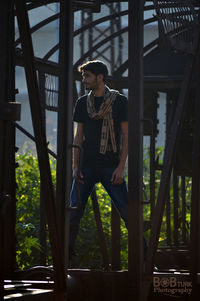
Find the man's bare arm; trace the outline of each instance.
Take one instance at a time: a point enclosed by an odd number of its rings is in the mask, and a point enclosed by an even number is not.
[[[121,184],[123,181],[125,166],[127,158],[128,152],[128,122],[121,122],[122,140],[122,145],[120,161],[118,166],[115,170],[112,176],[111,180],[113,184]]]
[[[73,177],[77,179],[79,177],[77,176],[82,176],[82,174],[78,175],[78,168],[80,157],[80,151],[76,148],[74,148],[73,155]],[[77,145],[82,146],[83,140],[83,123],[78,123],[77,126],[77,130],[74,139],[74,144]]]

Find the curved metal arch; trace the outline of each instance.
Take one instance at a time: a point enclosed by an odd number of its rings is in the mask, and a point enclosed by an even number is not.
[[[127,60],[112,74],[117,77],[122,76],[122,75],[126,70],[128,67],[128,60]],[[106,16],[108,17],[101,18],[103,19],[100,21],[100,19],[88,24],[84,26],[80,29],[76,31],[76,34],[78,34],[89,28],[93,25],[95,25],[94,23],[102,23],[101,22],[104,19],[109,20],[111,19],[110,16]],[[158,44],[158,39],[155,39],[144,47],[144,53],[145,53],[155,46],[159,45]],[[74,68],[77,68],[75,67],[95,50],[97,45],[95,45],[94,48],[92,48],[79,59],[74,66]],[[146,25],[157,21],[157,20],[156,16],[154,16],[145,20],[144,21],[144,25]],[[147,7],[144,7],[144,10],[151,10],[156,8],[152,5]],[[127,12],[128,14],[128,10],[123,12]],[[102,46],[101,44],[100,46]],[[105,40],[104,41],[105,43]]]
[[[128,14],[128,10],[126,10],[107,16],[103,17],[83,26],[74,32],[74,36],[78,36],[77,35],[82,33],[86,30],[94,26],[105,22],[117,17],[120,17]],[[32,27],[31,32],[32,33],[51,22],[55,21],[59,16],[60,14],[58,13],[44,20]],[[33,9],[42,5],[43,5],[51,3],[57,3],[57,1],[49,1],[43,0],[45,1],[39,1],[37,4],[33,3],[28,5],[28,10]],[[59,43],[49,50],[43,58],[44,61],[47,61],[59,48]],[[145,52],[149,50],[154,46],[157,44],[158,40],[157,38],[156,40],[150,43],[144,48],[144,52]],[[144,20],[144,25],[146,25],[151,23],[157,21],[157,19],[155,15],[154,17]],[[146,11],[155,9],[155,5],[147,5],[149,6],[144,6],[144,10]],[[101,41],[99,46],[99,44],[98,44],[94,46],[91,50],[91,51],[95,51],[97,48],[102,46]],[[15,47],[16,46],[20,43],[20,39],[17,39],[15,43]],[[85,59],[90,53],[91,52],[87,52],[84,56]],[[121,73],[121,72],[116,71],[116,75],[122,74]],[[105,43],[109,42],[105,38],[104,43]],[[123,66],[122,68],[123,72],[125,71]],[[171,32],[171,34],[177,33],[175,32]],[[80,58],[78,62],[82,60],[82,58]],[[108,38],[111,39],[111,37]]]
[[[37,8],[41,6],[44,6],[48,4],[54,3],[58,3],[59,1],[60,0],[55,1],[57,0],[41,0],[37,1],[33,0],[35,1],[29,4],[27,4],[27,10],[31,10]],[[30,2],[32,1],[28,1],[26,2]]]
[[[122,75],[128,68],[128,60],[127,60],[113,73],[113,77],[122,77]],[[154,46],[158,46],[158,39],[153,40],[151,43],[150,43],[145,46],[144,49],[144,54],[149,50],[153,48]]]
[[[83,31],[88,29],[92,26],[94,26],[105,22],[113,18],[120,17],[128,14],[128,10],[126,10],[119,13],[116,13],[96,20],[90,23],[83,26],[74,32],[74,36],[75,36],[83,32]],[[45,19],[38,23],[34,26],[31,29],[31,34],[38,30],[44,26],[54,21],[59,18],[60,14],[61,13],[57,13],[57,14],[51,16]],[[19,46],[18,45],[20,42],[20,38],[18,38],[15,42],[15,46]]]
[[[113,74],[113,76],[119,77],[120,75],[121,77],[124,72],[125,72],[128,67],[128,60],[126,60]],[[148,44],[144,47],[144,56],[145,54],[145,53],[156,46],[158,46],[159,42],[159,38],[158,38],[154,40]],[[175,34],[179,31],[178,30],[174,30],[169,33],[171,34]]]
[[[38,30],[44,26],[54,21],[59,18],[60,14],[61,13],[57,13],[57,14],[51,16],[45,19],[38,23],[34,26],[31,28],[30,32],[31,34]],[[17,47],[20,43],[20,38],[18,38],[15,42],[15,47]]]
[[[128,31],[128,27],[126,27],[121,30],[117,32],[106,38],[100,42],[98,43],[88,51],[74,64],[74,68],[75,68],[86,58],[94,51],[108,42],[113,38],[114,38]],[[43,58],[44,62],[45,60],[49,60],[47,59],[54,54],[54,52],[58,50],[59,48],[59,43],[55,45]]]
[[[54,47],[49,50],[43,58],[42,60],[45,61],[47,61],[55,52],[59,50],[59,43],[57,43]]]
[[[96,25],[101,24],[105,22],[115,18],[124,16],[128,14],[128,9],[108,16],[103,17],[83,26],[75,31],[74,33],[74,37],[82,33],[86,30]],[[86,58],[94,51],[98,50],[97,49],[116,37],[125,32],[128,31],[128,27],[126,27],[121,30],[117,32],[106,38],[97,44],[88,51],[74,64],[74,68],[75,68]],[[60,14],[61,13],[58,13],[54,15],[44,20],[43,20],[31,28],[31,33],[35,32],[36,31],[42,27],[54,21],[59,18]],[[32,3],[26,6],[30,10],[36,8],[42,5],[45,5],[51,3],[55,3],[59,2],[57,1],[42,0],[37,3]],[[58,43],[46,53],[42,60],[44,61],[48,61],[48,60],[55,52],[59,50],[59,43]],[[114,72],[115,76],[118,76],[125,72],[127,68],[127,61],[126,61]],[[148,51],[158,43],[158,39],[155,40],[144,47],[144,52]],[[157,19],[154,15],[154,17],[144,20],[144,25],[150,24],[151,23],[157,21]],[[144,6],[144,10],[146,11],[155,9],[154,5],[150,5],[148,6]],[[17,39],[15,43],[16,47],[20,42],[20,39]]]
[[[83,61],[91,54],[100,47],[107,43],[108,42],[112,39],[113,39],[118,36],[128,31],[128,27],[124,27],[124,28],[117,32],[116,32],[103,40],[102,41],[98,43],[88,51],[74,64],[74,68],[78,67],[79,64]]]
[[[113,73],[113,77],[121,77],[124,72],[128,69],[128,59]]]
[[[74,36],[76,36],[81,33],[90,28],[91,27],[109,20],[117,16],[122,16],[127,14],[128,12],[126,9],[125,11],[101,18],[90,23],[80,28],[74,32]],[[122,33],[122,31],[124,32],[129,28],[123,28],[121,31],[116,33],[108,38],[105,39],[97,44],[87,52],[75,63],[74,68],[75,68],[86,58],[94,51],[105,44],[111,39],[116,37]],[[113,75],[118,76],[116,77],[122,76],[122,75],[126,70],[128,66],[128,60],[126,60],[114,73]],[[151,49],[158,45],[158,44],[159,39],[158,38],[147,44],[144,48],[144,54]],[[57,44],[44,56],[43,60],[46,61],[59,49],[59,44]],[[144,20],[144,25],[157,21],[157,19],[154,15],[154,17]],[[148,10],[150,9],[154,9],[154,6],[148,6]],[[177,32],[173,31],[169,33],[171,34],[175,34]]]
[[[113,18],[120,17],[128,14],[128,10],[126,10],[119,13],[116,13],[96,20],[90,23],[83,26],[74,32],[74,36],[76,36],[79,34],[80,34],[86,30],[94,26],[105,22]],[[42,27],[54,21],[59,18],[60,14],[61,13],[58,13],[44,20],[43,20],[31,28],[31,34],[33,33]],[[47,61],[59,48],[59,43],[49,50],[43,58],[44,61]],[[20,38],[18,38],[15,42],[15,47],[17,47],[20,43]]]
[[[143,24],[146,25],[154,22],[158,20],[157,19],[155,15],[154,17],[146,19],[146,21],[145,19]]]
[[[128,10],[126,10],[119,13],[116,13],[96,20],[90,23],[85,25],[78,29],[74,32],[74,37],[82,33],[86,30],[94,26],[105,22],[110,20],[111,19],[116,17],[120,17],[128,14]],[[59,43],[53,47],[53,48],[49,50],[43,58],[44,61],[47,61],[54,53],[55,52],[59,49]],[[106,40],[105,44],[107,42]],[[109,38],[110,39],[111,35]],[[94,50],[96,50],[95,48]]]
[[[120,17],[128,14],[128,10],[124,10],[126,11],[121,11],[120,13],[116,13],[108,16],[103,17],[92,22],[85,25],[78,29],[74,32],[74,36],[75,36],[83,32],[83,31],[88,29],[94,26],[105,22],[115,18],[116,17]]]
[[[39,8],[37,7],[45,6],[49,4],[55,3],[59,3],[59,0],[39,0],[37,3],[37,1],[33,3],[34,2],[28,1],[26,2],[31,2],[31,3],[26,5],[26,7],[28,11],[34,9]],[[15,16],[16,15],[16,11],[14,11]]]
[[[158,46],[159,39],[158,38],[154,40],[148,44],[144,47],[144,54],[155,46]]]
[[[124,72],[128,69],[128,60],[127,60],[113,73],[113,77],[121,77]],[[149,50],[155,46],[158,46],[158,39],[155,39],[144,47],[144,54]]]

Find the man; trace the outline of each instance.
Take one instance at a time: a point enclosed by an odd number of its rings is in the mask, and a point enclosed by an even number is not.
[[[128,194],[126,184],[124,180],[124,172],[128,151],[128,102],[126,97],[115,90],[110,90],[105,84],[106,78],[108,74],[107,66],[101,61],[89,61],[78,68],[82,75],[82,81],[89,93],[79,98],[76,104],[74,112],[74,121],[77,122],[77,130],[74,140],[74,144],[78,145],[83,147],[83,160],[80,174],[78,174],[79,155],[79,150],[75,149],[74,152],[73,173],[74,181],[71,193],[71,206],[75,207],[78,203],[75,186],[75,181],[79,181],[79,187],[81,203],[81,207],[77,210],[70,212],[70,257],[75,253],[75,243],[79,228],[80,221],[83,215],[88,198],[92,191],[94,186],[97,182],[101,182],[111,198],[120,215],[127,226],[128,216]]]

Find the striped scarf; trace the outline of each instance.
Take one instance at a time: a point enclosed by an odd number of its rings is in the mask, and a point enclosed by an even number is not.
[[[114,124],[112,114],[112,106],[116,98],[119,93],[118,91],[109,89],[106,85],[105,87],[104,96],[104,100],[101,105],[97,113],[94,104],[94,94],[90,91],[87,97],[87,110],[90,118],[97,120],[102,119],[103,119],[102,126],[101,134],[100,149],[100,153],[105,155],[106,151],[109,151],[113,150],[114,153],[118,152],[117,151],[114,129]],[[109,138],[110,136],[111,145],[108,144]]]

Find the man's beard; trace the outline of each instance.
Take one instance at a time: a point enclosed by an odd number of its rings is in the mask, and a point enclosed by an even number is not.
[[[85,90],[91,91],[89,90],[92,90],[93,91],[99,88],[98,87],[97,80],[93,85],[89,86],[85,86]]]

